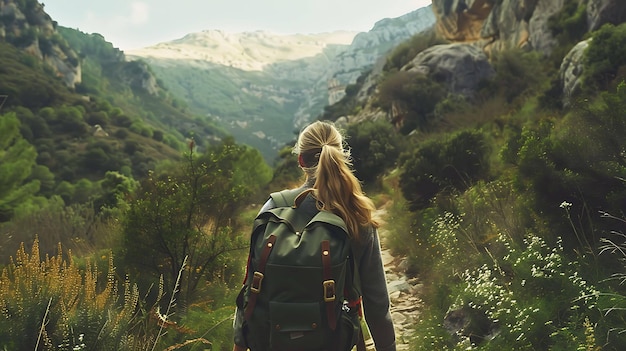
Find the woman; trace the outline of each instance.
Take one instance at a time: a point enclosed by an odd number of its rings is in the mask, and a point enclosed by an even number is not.
[[[300,134],[294,151],[298,156],[299,164],[306,176],[306,181],[299,189],[303,191],[309,190],[315,198],[321,211],[330,211],[343,219],[351,236],[352,249],[359,270],[365,318],[378,351],[395,351],[395,332],[389,309],[389,299],[383,267],[377,230],[378,224],[372,216],[375,209],[373,202],[363,192],[359,181],[353,174],[351,168],[349,150],[345,149],[342,135],[334,125],[328,122],[317,121],[306,127]],[[239,308],[236,313],[234,351],[243,351],[247,349],[245,339],[237,321],[243,319],[243,312]],[[260,213],[275,207],[274,201],[270,199],[265,204]]]

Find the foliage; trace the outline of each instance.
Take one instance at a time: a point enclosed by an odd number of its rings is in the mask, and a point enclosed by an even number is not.
[[[491,81],[487,82],[480,93],[481,95],[490,97],[494,95],[502,96],[508,104],[524,98],[533,93],[547,81],[547,68],[540,53],[524,51],[520,49],[499,51],[492,59],[492,64],[496,73]]]
[[[411,215],[402,214],[402,206],[389,212],[393,219],[391,244],[394,251],[408,255],[409,270],[424,280],[423,298],[426,303],[423,320],[416,326],[415,349],[472,349],[489,350],[512,349],[620,349],[623,344],[621,307],[623,303],[624,289],[620,281],[621,262],[606,254],[620,255],[621,235],[614,243],[606,239],[610,232],[624,232],[624,221],[612,227],[602,221],[604,208],[622,214],[624,206],[623,124],[626,98],[624,84],[619,84],[616,89],[600,93],[566,114],[557,110],[547,114],[526,99],[534,90],[527,88],[513,99],[518,102],[509,108],[514,112],[481,125],[481,129],[492,133],[482,141],[495,151],[501,143],[500,160],[490,159],[503,171],[469,183],[446,197],[439,192],[437,173],[425,159],[445,160],[438,150],[445,150],[445,140],[459,131],[423,137],[413,152],[404,152],[400,158],[403,173],[411,169],[422,175],[420,184],[405,175],[397,186],[409,194]],[[413,196],[416,189],[438,195],[416,207]],[[605,250],[598,255],[598,246]]]
[[[401,139],[397,136],[395,131],[391,125],[386,121],[366,121],[361,123],[349,125],[346,131],[348,143],[350,147],[353,164],[357,177],[366,184],[371,184],[375,182],[377,178],[395,166],[395,162],[402,148]]]
[[[298,100],[302,98],[299,94],[311,87],[282,78],[277,82],[276,76],[270,69],[268,72],[246,71],[231,67],[218,70],[208,69],[198,69],[192,66],[181,66],[174,69],[170,66],[153,64],[151,68],[159,78],[165,82],[172,94],[187,102],[190,110],[202,115],[204,121],[211,120],[227,128],[227,133],[235,138],[260,151],[268,163],[273,162],[277,151],[287,141],[292,139],[296,130],[288,128],[276,128],[277,125],[293,125],[292,117],[298,113]],[[252,132],[272,130],[272,138],[259,138]],[[281,86],[280,91],[267,91],[263,88],[269,79],[274,86]],[[324,105],[324,100],[315,103],[317,111],[321,111]],[[247,90],[242,90],[238,82],[248,82]],[[248,121],[246,128],[240,128],[239,121]]]
[[[395,47],[392,52],[388,56],[383,71],[390,72],[395,70],[399,70],[407,64],[417,56],[417,54],[430,47],[446,43],[447,42],[438,37],[434,29],[429,29],[416,34],[408,40]]]
[[[566,0],[560,11],[548,19],[548,26],[552,33],[560,44],[560,46],[570,47],[579,41],[586,33],[588,26],[587,21],[586,4],[575,0]],[[558,47],[557,50],[563,58],[564,54]]]
[[[300,169],[297,156],[292,151],[293,147],[289,146],[281,149],[279,152],[277,161],[274,167],[274,172],[272,181],[269,185],[274,189],[284,189],[298,187],[304,180],[304,172]]]
[[[433,113],[438,102],[445,98],[448,93],[442,84],[438,83],[424,75],[419,73],[402,71],[392,73],[385,77],[379,86],[379,92],[377,96],[377,104],[385,111],[392,116],[392,122],[400,127],[401,134],[407,134],[416,129],[426,131],[432,122],[434,115]]]
[[[91,204],[65,206],[64,201],[57,196],[54,196],[38,209],[24,214],[18,214],[9,222],[3,223],[0,227],[0,265],[8,264],[9,257],[18,249],[21,242],[32,242],[39,235],[38,248],[41,255],[54,255],[57,251],[59,244],[81,257],[103,248],[108,250],[119,246],[118,240],[119,230],[116,218],[109,217],[113,211],[97,213]]]
[[[7,95],[7,100],[4,106],[5,110],[15,106],[21,106],[30,109],[38,109],[43,107],[52,105],[56,101],[63,99],[71,100],[75,99],[66,87],[62,86],[58,80],[52,76],[45,73],[41,62],[34,59],[26,54],[22,53],[10,44],[4,42],[0,42],[0,89],[3,95]]]
[[[225,254],[245,246],[233,220],[244,200],[270,180],[272,174],[257,150],[235,144],[231,139],[211,148],[203,154],[196,156],[191,145],[191,152],[186,155],[185,163],[176,165],[177,169],[170,169],[168,174],[153,174],[142,182],[136,199],[132,201],[124,223],[124,262],[137,273],[148,272],[157,277],[162,274],[165,278],[166,291],[173,291],[174,282],[185,260],[189,263],[182,276],[179,300],[183,307],[192,302],[194,293],[200,283],[206,280],[211,281],[215,272],[224,262]]]
[[[130,132],[125,138],[142,144],[142,151],[130,155],[118,146],[118,139],[114,137],[122,127],[108,125],[103,123],[110,137],[93,137],[90,122],[106,122],[105,115],[112,119],[118,118],[122,111],[102,102],[100,97],[92,96],[87,100],[72,92],[58,79],[46,71],[43,63],[35,60],[33,65],[25,64],[34,58],[4,43],[0,43],[0,91],[9,95],[3,109],[14,113],[21,122],[20,133],[37,149],[37,164],[48,169],[54,176],[54,184],[40,190],[49,193],[41,195],[51,196],[48,189],[57,187],[63,180],[75,184],[84,177],[94,181],[101,178],[105,171],[120,171],[123,166],[132,167],[134,177],[140,177],[146,174],[148,168],[152,168],[158,159],[167,158],[176,159],[179,154],[165,143]],[[73,198],[65,197],[65,201],[75,202]],[[133,111],[137,111],[137,104],[133,102]],[[90,155],[97,157],[90,160]]]
[[[603,212],[602,214],[603,218],[618,224],[616,227],[620,229],[613,232],[612,235],[601,239],[601,243],[599,247],[599,255],[604,256],[608,256],[614,264],[613,272],[607,281],[613,284],[601,288],[602,292],[601,296],[603,301],[600,302],[599,307],[609,323],[605,324],[616,326],[607,331],[607,337],[612,339],[615,344],[623,340],[623,335],[625,331],[623,322],[626,318],[626,292],[623,287],[626,282],[626,272],[624,272],[624,264],[626,260],[626,236],[622,228],[626,221],[623,216],[617,217],[609,213]]]
[[[618,73],[626,64],[626,48],[622,44],[626,38],[626,24],[622,24],[617,26],[610,24],[606,24],[592,34],[592,39],[585,53],[584,59],[585,67],[583,75],[583,90],[588,94],[597,89],[606,90],[615,85],[615,81],[618,77],[617,83],[626,78],[623,74],[619,78]]]
[[[366,79],[371,72],[370,70],[362,73],[354,84],[349,84],[345,89],[345,94],[341,99],[341,100],[331,105],[325,106],[322,115],[317,119],[322,120],[327,120],[334,121],[343,116],[354,114],[362,104],[358,98],[358,93],[362,88]]]
[[[401,188],[405,198],[410,202],[413,208],[422,208],[428,206],[431,200],[442,191],[452,192],[465,190],[474,182],[489,176],[489,148],[484,136],[480,131],[470,131],[458,132],[445,138],[426,141],[413,150],[406,152],[401,156],[400,163],[402,174],[400,178]]]
[[[490,326],[492,335],[476,335],[470,330],[459,330],[460,343],[468,342],[479,349],[490,350],[500,350],[513,344],[520,349],[575,349],[586,344],[583,325],[584,319],[596,314],[599,291],[580,276],[578,263],[565,261],[562,247],[559,240],[555,246],[550,246],[542,239],[531,234],[526,237],[523,245],[518,246],[506,236],[499,234],[494,243],[503,245],[505,255],[489,264],[484,264],[479,267],[465,270],[461,275],[462,281],[455,305],[451,309],[467,308],[484,314],[492,325]]]
[[[625,147],[622,136],[626,128],[623,122],[624,103],[626,95],[626,85],[622,84],[615,93],[606,92],[594,103],[571,113],[560,121],[544,120],[539,123],[529,123],[516,134],[512,135],[502,152],[506,160],[517,165],[514,186],[532,202],[532,206],[549,218],[559,223],[562,215],[556,212],[557,205],[565,200],[573,205],[574,222],[586,229],[580,234],[585,234],[584,238],[576,236],[570,231],[573,240],[564,240],[567,247],[572,243],[585,243],[585,250],[589,251],[598,240],[597,230],[602,227],[592,228],[602,224],[598,219],[600,210],[610,212],[621,211],[626,200],[626,193],[620,179],[626,176],[626,170],[621,151]]]
[[[57,256],[47,256],[41,260],[37,240],[35,240],[29,255],[22,244],[13,261],[4,269],[0,278],[0,302],[2,314],[0,320],[0,344],[4,349],[27,350],[131,350],[132,337],[128,332],[138,306],[139,293],[136,286],[126,279],[121,287],[116,278],[112,255],[108,256],[108,271],[104,280],[99,271],[96,262],[88,262],[82,271],[70,251],[64,255],[59,245]]]
[[[39,190],[40,184],[39,180],[30,180],[26,179],[30,176],[37,155],[34,147],[21,137],[19,130],[20,124],[14,113],[13,114],[0,115],[0,222],[6,221],[11,218],[16,209],[30,201],[34,194]]]

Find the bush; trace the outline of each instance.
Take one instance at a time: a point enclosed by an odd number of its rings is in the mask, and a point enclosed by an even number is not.
[[[549,28],[560,44],[574,44],[580,40],[586,32],[588,28],[586,10],[586,4],[575,0],[567,0],[561,10],[561,11],[549,18],[548,23]]]
[[[492,80],[486,83],[484,88],[480,93],[486,100],[495,95],[504,97],[508,103],[514,102],[515,100],[530,94],[534,94],[536,89],[540,87],[548,80],[545,65],[541,56],[538,52],[527,52],[520,49],[499,52],[493,57],[492,62],[496,74]]]
[[[400,182],[403,195],[411,204],[413,209],[422,208],[429,205],[430,201],[438,194],[443,191],[452,192],[465,190],[474,182],[489,176],[489,148],[484,136],[480,131],[461,131],[442,140],[431,140],[423,143],[417,148],[402,155],[400,159],[402,173]]]
[[[394,166],[401,149],[401,138],[388,121],[378,120],[380,121],[367,121],[350,125],[346,132],[356,175],[362,181],[367,184],[371,184],[381,175]]]
[[[622,211],[626,202],[626,190],[622,181],[626,176],[626,168],[623,163],[623,151],[626,146],[623,136],[626,131],[624,120],[626,83],[613,93],[609,92],[602,93],[597,100],[579,108],[560,120],[546,119],[529,123],[518,132],[512,134],[501,153],[505,160],[517,165],[517,171],[513,177],[513,185],[520,194],[528,199],[535,210],[542,213],[544,220],[549,220],[552,228],[563,228],[562,215],[558,209],[558,204],[565,201],[573,204],[574,221],[583,227],[585,236],[576,237],[571,231],[563,233],[565,246],[569,249],[589,251],[599,239],[598,230],[602,225],[598,214],[600,210],[609,212]]]
[[[468,342],[477,345],[486,350],[519,349],[579,349],[594,350],[598,346],[594,343],[590,345],[585,333],[584,321],[589,320],[589,316],[596,317],[596,304],[598,300],[599,292],[595,287],[587,283],[579,273],[579,268],[577,262],[568,262],[564,255],[560,241],[554,246],[549,245],[539,237],[528,235],[523,245],[519,246],[504,235],[499,235],[495,244],[502,244],[507,254],[500,260],[494,259],[492,263],[466,269],[461,275],[462,280],[455,305],[449,309],[454,310],[464,309],[475,311],[487,317],[488,328],[490,335],[472,335],[472,330],[463,329],[459,331],[460,339],[458,344]]]
[[[63,107],[57,111],[57,117],[59,125],[61,131],[66,132],[76,137],[83,136],[87,133],[88,129],[86,124],[83,118],[83,112],[79,109],[75,107]]]
[[[443,85],[438,83],[422,74],[414,72],[395,72],[387,76],[381,83],[379,87],[379,93],[376,101],[378,105],[391,115],[392,121],[395,125],[400,126],[400,130],[403,134],[407,134],[416,129],[427,130],[434,116],[434,111],[439,101],[446,97],[447,91]]]
[[[420,32],[408,40],[395,47],[391,54],[387,58],[387,60],[383,70],[389,72],[400,69],[411,61],[417,54],[426,49],[433,46],[446,43],[446,41],[439,38],[434,29],[433,29]]]
[[[593,33],[592,38],[584,57],[585,67],[583,74],[583,91],[587,94],[592,94],[598,90],[606,90],[617,76],[618,71],[626,64],[626,46],[622,44],[626,41],[626,24],[622,24],[618,26],[610,24],[606,24],[597,31]]]
[[[233,139],[226,139],[222,144],[209,148],[205,154],[197,156],[192,152],[188,153],[184,163],[179,163],[167,174],[151,174],[145,179],[130,206],[123,224],[125,245],[123,254],[128,267],[144,279],[154,273],[164,276],[164,283],[167,291],[173,291],[178,274],[186,262],[190,268],[185,270],[181,278],[184,282],[179,295],[182,307],[194,301],[197,288],[213,278],[213,273],[223,265],[228,252],[241,249],[245,246],[233,220],[248,196],[256,192],[271,179],[271,171],[258,151],[245,146],[236,145]],[[152,279],[144,282],[148,285]]]

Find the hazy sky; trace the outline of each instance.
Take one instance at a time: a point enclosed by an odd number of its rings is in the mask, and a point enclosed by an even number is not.
[[[62,26],[78,29],[87,33],[99,33],[115,46],[123,50],[138,48],[179,38],[189,33],[210,29],[219,29],[229,32],[264,30],[285,34],[302,33],[318,33],[339,30],[369,31],[378,20],[397,17],[431,4],[431,0],[43,0],[46,12]]]

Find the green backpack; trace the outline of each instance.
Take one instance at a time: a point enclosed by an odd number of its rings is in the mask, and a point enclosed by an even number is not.
[[[326,211],[319,211],[316,206],[316,200],[306,192],[301,193],[295,189],[270,194],[277,207],[259,214],[255,220],[251,238],[249,267],[240,303],[245,316],[242,328],[249,348],[254,351],[274,350],[279,351],[335,350],[340,351],[349,350],[363,339],[360,324],[360,290],[347,229],[344,221],[338,216]]]

